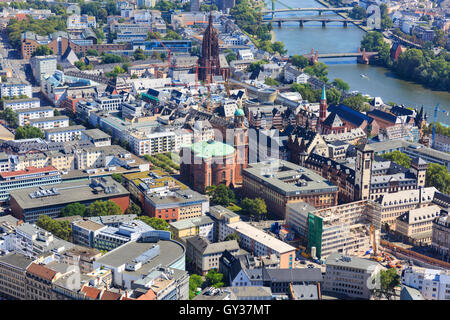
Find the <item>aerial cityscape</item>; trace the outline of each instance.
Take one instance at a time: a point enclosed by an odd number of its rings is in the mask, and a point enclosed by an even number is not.
[[[210,317],[217,312],[227,315],[269,315],[272,300],[450,300],[450,0],[0,0],[0,300],[185,300],[184,306],[172,311],[178,314]],[[198,306],[210,302],[231,301],[221,311]]]

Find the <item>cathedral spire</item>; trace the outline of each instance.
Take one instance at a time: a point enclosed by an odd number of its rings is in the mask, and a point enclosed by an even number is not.
[[[325,100],[326,102],[326,88],[324,83],[322,90],[322,93],[321,100]]]

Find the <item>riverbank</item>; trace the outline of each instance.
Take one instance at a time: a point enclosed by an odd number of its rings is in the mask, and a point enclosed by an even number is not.
[[[365,32],[369,32],[370,30],[366,27],[368,26],[364,26],[361,24],[353,22],[351,22],[351,23]],[[318,3],[328,8],[331,6],[329,3],[324,0],[314,0]],[[350,17],[347,16],[349,15],[344,12],[336,12],[334,13],[346,19]]]
[[[271,37],[271,41],[273,44],[276,40],[276,36],[274,31],[272,30],[270,31]]]

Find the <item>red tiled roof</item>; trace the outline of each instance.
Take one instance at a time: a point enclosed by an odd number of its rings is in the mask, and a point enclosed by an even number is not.
[[[146,293],[137,298],[137,300],[155,300],[156,298],[156,293],[151,289],[149,289]]]
[[[58,169],[53,166],[45,166],[47,167],[40,168],[32,167],[28,167],[24,170],[20,170],[11,172],[1,172],[0,175],[3,178],[23,175],[28,174],[42,173],[46,172],[57,171],[57,170]]]
[[[22,21],[20,20],[25,20],[27,17],[27,15],[23,13],[17,13],[19,14],[15,14],[17,15],[15,16],[17,20]]]
[[[121,296],[121,294],[105,290],[102,294],[100,300],[120,300]]]
[[[57,272],[46,267],[45,266],[34,263],[33,263],[27,268],[27,272],[34,275],[49,281],[52,281],[55,276]]]
[[[81,289],[82,294],[83,293],[85,293],[86,296],[93,299],[98,299],[99,296],[101,292],[101,290],[96,288],[87,286],[83,286]]]

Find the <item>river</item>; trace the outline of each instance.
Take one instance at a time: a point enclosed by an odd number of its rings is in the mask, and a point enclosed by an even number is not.
[[[429,123],[433,121],[434,108],[439,102],[439,108],[450,111],[450,92],[435,91],[425,88],[421,85],[399,79],[388,69],[376,66],[357,64],[355,58],[341,58],[339,59],[326,59],[321,61],[328,65],[328,77],[331,81],[336,78],[341,78],[350,85],[351,91],[356,90],[364,94],[376,97],[381,97],[385,103],[392,102],[417,108],[423,106],[427,114]],[[305,22],[304,27],[300,28],[297,22],[282,23],[281,29],[277,24],[273,24],[274,33],[277,41],[283,41],[289,55],[310,53],[311,49],[317,50],[321,53],[333,53],[356,52],[364,35],[364,31],[352,24],[345,28],[339,23],[327,23],[326,28],[322,28],[321,22]],[[323,6],[314,0],[283,0],[282,2],[291,7],[321,7]],[[282,12],[274,16],[296,16],[317,15],[317,12]],[[440,112],[438,121],[450,125],[450,115]],[[276,8],[286,8],[277,2]],[[328,15],[331,13],[327,12],[322,15]],[[267,7],[271,8],[270,2]]]

